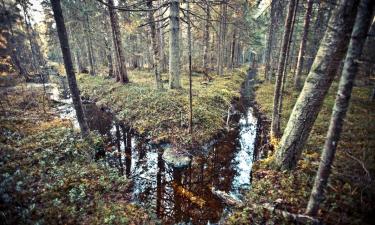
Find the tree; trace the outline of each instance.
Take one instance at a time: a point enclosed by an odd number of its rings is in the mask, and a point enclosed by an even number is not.
[[[148,19],[149,21],[151,41],[153,54],[153,66],[155,78],[155,84],[157,89],[158,89],[162,88],[162,84],[160,74],[160,59],[158,41],[156,34],[156,28],[154,18],[154,11],[151,9],[153,8],[152,4],[152,0],[147,0],[147,5],[150,10],[148,13]]]
[[[301,88],[301,75],[303,67],[305,51],[307,40],[311,15],[313,3],[313,0],[308,0],[307,3],[307,7],[304,21],[304,25],[302,37],[300,45],[297,63],[297,66],[294,77],[294,85],[295,89],[300,90]]]
[[[271,56],[273,39],[273,35],[275,30],[276,22],[276,0],[271,0],[271,4],[270,17],[271,21],[269,26],[268,37],[268,38],[265,56],[265,80],[270,80],[270,74],[269,76],[270,66],[270,60]]]
[[[187,14],[188,32],[188,50],[189,76],[189,133],[192,134],[192,120],[193,116],[192,101],[192,57],[191,30],[190,10],[190,5],[188,0],[186,3],[187,11],[186,16]]]
[[[71,94],[73,103],[77,118],[81,131],[82,135],[85,137],[89,135],[89,129],[87,124],[82,106],[79,90],[77,84],[72,61],[68,37],[66,30],[63,16],[61,8],[60,0],[51,0],[52,9],[53,11],[61,49],[63,56],[64,64],[67,76],[69,87]]]
[[[208,74],[208,57],[209,47],[210,37],[209,33],[210,19],[210,4],[209,0],[205,0],[205,11],[206,15],[204,25],[204,38],[203,43],[204,41],[203,54],[203,67],[205,74]]]
[[[288,48],[289,38],[291,31],[293,17],[295,4],[296,4],[296,0],[290,0],[288,6],[288,13],[285,22],[285,29],[283,37],[282,46],[282,48],[280,52],[280,56],[279,60],[275,86],[274,96],[273,109],[271,128],[271,136],[274,137],[278,138],[280,135],[280,119],[279,104],[281,92],[281,88],[282,84],[284,70],[287,51]]]
[[[333,80],[342,59],[347,49],[349,38],[346,34],[351,33],[355,18],[358,2],[354,0],[341,0],[330,19],[328,27],[319,49],[311,70],[306,79],[305,84],[295,104],[280,142],[280,146],[276,151],[276,164],[279,169],[292,169],[296,166],[297,162],[300,157],[302,150],[323,103],[324,98]]]
[[[330,124],[324,146],[319,167],[309,201],[306,211],[307,214],[315,217],[318,211],[320,202],[323,200],[324,190],[327,184],[335,154],[336,149],[339,141],[344,121],[348,108],[355,77],[357,73],[359,65],[359,61],[369,28],[374,17],[374,9],[375,2],[371,0],[361,0],[359,7],[348,50],[345,60],[344,66],[340,80],[339,86],[331,118]]]
[[[114,10],[114,5],[113,0],[108,0],[108,8],[110,16],[110,20],[111,24],[114,46],[117,65],[117,81],[121,82],[122,83],[128,83],[129,81],[127,73],[127,70],[125,62],[125,54],[123,49],[122,42],[121,33],[116,12]]]
[[[179,32],[180,28],[178,27],[180,26],[179,21],[179,0],[171,0],[170,5],[170,26],[169,49],[169,85],[170,89],[174,89],[181,88],[180,77],[180,51]]]

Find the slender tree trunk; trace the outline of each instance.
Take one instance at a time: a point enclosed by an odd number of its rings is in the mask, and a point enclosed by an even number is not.
[[[319,208],[319,205],[324,197],[324,190],[327,184],[335,154],[336,148],[339,141],[344,121],[348,108],[355,77],[358,70],[358,64],[367,35],[370,26],[373,19],[375,2],[371,0],[361,0],[358,11],[350,42],[345,61],[344,67],[340,81],[336,98],[326,139],[323,150],[319,167],[306,211],[307,215],[316,216]]]
[[[276,152],[276,165],[281,169],[292,169],[296,166],[297,162],[300,157],[303,147],[308,137],[313,125],[322,105],[325,96],[333,80],[343,56],[346,52],[349,41],[349,35],[352,31],[358,4],[358,0],[341,0],[331,18],[325,35],[323,39],[311,70],[307,78],[304,86],[294,107],[281,140],[280,145]]]
[[[188,0],[186,5],[187,7],[187,13],[188,31],[188,49],[189,67],[189,133],[192,134],[192,120],[193,116],[192,101],[192,55],[191,30],[190,11],[190,5]]]
[[[273,38],[273,34],[275,30],[276,22],[276,8],[275,3],[276,5],[276,0],[272,0],[271,3],[270,22],[271,20],[270,26],[269,24],[268,38],[265,56],[265,76],[265,80],[271,80],[271,77],[269,73],[270,69],[270,61],[272,49]]]
[[[159,22],[158,25],[159,29],[158,30],[160,46],[160,52],[159,50],[160,57],[160,68],[163,73],[167,71],[167,63],[166,56],[164,50],[164,37],[163,22]],[[162,4],[163,3],[159,0],[158,1],[158,5]],[[160,16],[162,16],[160,11],[159,17]]]
[[[91,37],[91,31],[89,17],[87,13],[84,9],[82,9],[84,12],[84,22],[83,24],[84,28],[85,40],[88,52],[88,56],[90,67],[90,72],[89,70],[90,75],[94,76],[95,74],[95,66],[94,55]],[[84,0],[84,4],[83,7],[85,7],[86,2]]]
[[[118,18],[116,13],[113,8],[114,6],[113,0],[108,0],[108,5],[109,5],[108,9],[109,11],[112,30],[114,42],[115,44],[115,49],[118,67],[118,80],[122,83],[127,83],[129,82],[126,65],[125,60],[125,54],[122,46],[121,33],[118,21]]]
[[[205,0],[205,6],[206,18],[204,29],[204,38],[203,43],[204,41],[203,58],[203,68],[206,74],[208,74],[209,70],[208,65],[208,57],[209,47],[210,37],[209,32],[210,18],[210,5],[209,0]]]
[[[106,55],[108,63],[108,76],[110,77],[114,77],[113,64],[112,54],[112,50],[109,42],[107,37],[104,37],[105,44],[106,48]]]
[[[180,47],[179,34],[180,30],[179,25],[180,27],[179,20],[179,0],[171,0],[170,5],[170,27],[169,50],[169,85],[170,89],[174,89],[181,88],[180,77]]]
[[[304,21],[304,25],[302,37],[300,45],[297,63],[297,68],[295,72],[294,79],[294,87],[297,91],[301,89],[301,75],[303,67],[305,50],[306,46],[309,28],[310,21],[313,3],[313,0],[308,0],[307,3],[307,7]]]
[[[69,86],[78,122],[83,136],[89,136],[89,129],[85,117],[80,97],[80,93],[77,84],[72,62],[69,44],[68,38],[64,22],[63,14],[61,9],[60,0],[51,0],[51,3],[54,15],[55,20],[62,53]]]
[[[280,123],[279,102],[283,77],[284,68],[288,45],[290,32],[291,32],[291,28],[293,16],[293,13],[296,2],[296,0],[290,0],[289,3],[288,8],[288,12],[287,17],[285,21],[285,29],[283,37],[282,46],[282,50],[281,48],[278,69],[276,79],[275,89],[274,94],[273,111],[271,127],[271,136],[276,138],[280,137]]]
[[[148,14],[148,18],[150,26],[151,34],[150,32],[152,48],[153,56],[153,66],[155,78],[155,84],[157,89],[163,88],[162,87],[162,86],[160,74],[160,67],[159,49],[158,42],[156,34],[156,28],[154,18],[154,11],[149,11]],[[152,9],[153,8],[152,1],[153,0],[147,0],[147,5],[149,9]]]
[[[231,69],[234,69],[235,60],[235,56],[236,40],[236,28],[233,28],[233,37],[232,41],[231,54]]]

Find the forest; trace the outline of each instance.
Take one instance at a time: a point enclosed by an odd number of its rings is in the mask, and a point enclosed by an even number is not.
[[[375,1],[371,0],[0,0],[0,224],[139,224],[220,225],[246,224],[265,225],[296,224],[375,225]]]

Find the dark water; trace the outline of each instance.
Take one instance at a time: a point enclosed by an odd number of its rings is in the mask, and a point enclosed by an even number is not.
[[[170,147],[168,144],[160,145],[154,145],[149,141],[136,135],[124,125],[114,121],[114,117],[104,109],[100,109],[93,103],[84,105],[90,128],[98,131],[105,137],[107,144],[104,150],[107,163],[119,169],[119,173],[132,179],[132,201],[150,209],[166,224],[219,224],[224,216],[230,212],[230,208],[218,197],[212,193],[211,188],[229,193],[232,197],[240,200],[244,192],[250,188],[250,177],[256,136],[257,120],[250,105],[251,85],[252,74],[249,74],[249,79],[245,82],[240,103],[236,105],[232,118],[232,122],[238,125],[212,144],[204,147],[193,155],[190,166],[183,169],[174,168],[163,161],[162,156],[164,149]],[[72,109],[66,108],[62,116],[69,118],[74,113]]]

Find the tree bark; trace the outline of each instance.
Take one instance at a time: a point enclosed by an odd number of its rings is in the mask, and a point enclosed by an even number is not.
[[[300,45],[297,63],[297,68],[295,72],[294,79],[294,87],[297,91],[301,89],[301,75],[303,67],[305,51],[307,40],[311,15],[313,3],[313,0],[308,0],[307,3],[307,7],[304,21],[304,25],[302,37]]]
[[[188,31],[188,49],[189,67],[189,133],[192,134],[192,120],[193,116],[192,101],[192,55],[191,30],[190,11],[190,5],[188,0],[186,4],[187,8],[187,13]]]
[[[203,43],[204,41],[203,54],[203,68],[206,74],[208,74],[209,70],[208,65],[208,59],[209,45],[210,37],[209,33],[210,17],[210,5],[209,0],[205,0],[205,6],[206,18],[204,29],[204,38]]]
[[[316,216],[319,208],[319,205],[324,198],[324,190],[327,184],[335,154],[336,148],[339,141],[344,121],[348,108],[355,77],[357,73],[359,64],[358,62],[360,58],[365,41],[372,21],[374,16],[374,8],[375,2],[371,0],[361,0],[358,11],[349,46],[345,60],[344,66],[338,89],[329,127],[321,158],[319,167],[306,211],[307,215]]]
[[[295,105],[291,114],[282,138],[280,143],[280,147],[276,150],[276,165],[281,169],[292,169],[296,166],[297,162],[300,157],[302,150],[322,105],[325,96],[333,80],[342,59],[347,49],[350,34],[352,30],[355,18],[358,2],[355,0],[341,0],[331,18],[325,35],[319,48],[318,54],[314,61],[313,66],[307,78],[304,86]]]
[[[90,27],[89,18],[86,12],[85,13],[85,21],[84,26],[85,38],[88,51],[89,62],[90,66],[90,72],[89,70],[90,75],[94,76],[96,74],[95,70],[95,66],[93,49],[91,37],[91,31]]]
[[[113,61],[112,56],[112,50],[109,42],[107,37],[104,37],[105,44],[106,48],[106,55],[108,63],[108,76],[110,77],[114,77]]]
[[[284,70],[285,62],[287,51],[289,40],[289,36],[291,32],[291,28],[293,16],[294,7],[295,7],[296,0],[290,0],[288,6],[288,12],[287,17],[285,21],[285,29],[283,37],[282,46],[282,50],[281,48],[278,69],[276,79],[274,95],[273,108],[273,112],[271,126],[271,136],[278,138],[280,135],[280,123],[279,102],[280,96]]]
[[[117,75],[117,80],[121,82],[122,83],[127,83],[129,82],[126,65],[125,60],[125,54],[122,46],[121,33],[116,12],[114,10],[114,5],[113,0],[108,0],[108,8],[110,16],[111,25],[113,37],[113,41],[115,45],[116,59],[117,64],[118,68]]]
[[[221,13],[219,29],[218,40],[218,52],[217,67],[217,71],[218,75],[222,76],[224,71],[225,48],[226,28],[227,4],[226,0],[224,0],[222,4],[221,5]]]
[[[276,8],[275,3],[276,5],[276,0],[272,0],[271,3],[271,8],[270,12],[271,22],[269,26],[268,37],[268,38],[265,56],[265,72],[264,76],[265,80],[271,80],[271,77],[269,72],[270,70],[270,61],[272,49],[273,38],[273,34],[275,30],[276,20]]]
[[[152,47],[153,57],[153,66],[155,78],[155,85],[157,89],[161,89],[162,87],[161,79],[160,74],[160,67],[159,49],[158,42],[156,34],[156,29],[154,17],[154,11],[149,11],[148,13],[148,17],[150,28],[151,43]],[[147,5],[149,9],[153,9],[152,0],[147,0]]]
[[[180,27],[179,20],[179,0],[171,0],[170,5],[170,27],[169,50],[169,88],[172,89],[176,89],[181,88],[180,77],[180,49],[179,34],[180,30],[179,25]]]
[[[56,23],[57,30],[64,62],[66,72],[71,95],[77,118],[81,131],[82,135],[85,137],[89,135],[89,130],[82,106],[79,89],[77,85],[76,78],[74,72],[68,38],[66,30],[63,16],[61,8],[60,0],[51,0],[51,3]]]

